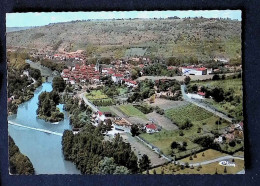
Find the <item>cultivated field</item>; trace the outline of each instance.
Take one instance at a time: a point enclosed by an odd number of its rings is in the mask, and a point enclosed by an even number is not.
[[[157,106],[161,108],[162,109],[167,110],[173,108],[177,108],[177,107],[189,104],[188,102],[184,101],[174,101],[160,98],[156,98],[154,103],[150,104],[152,106]]]
[[[192,104],[188,104],[178,108],[166,110],[166,116],[175,122],[180,126],[188,119],[193,125],[191,128],[187,128],[182,130],[167,130],[163,130],[157,133],[151,134],[140,134],[144,139],[157,147],[167,155],[171,155],[173,153],[178,159],[195,151],[202,149],[198,144],[193,143],[193,140],[198,137],[204,135],[212,135],[211,131],[217,131],[225,128],[230,124],[223,120],[221,125],[216,125],[216,121],[220,120],[219,118],[208,112]],[[170,146],[173,141],[175,141],[181,144],[185,141],[187,143],[186,150],[182,151],[175,149],[173,152],[170,147]],[[180,131],[184,134],[180,136]]]
[[[139,110],[132,105],[130,104],[126,104],[128,105],[121,105],[117,107],[121,111],[126,115],[129,117],[133,116],[134,117],[139,117],[143,119],[147,119],[145,115],[146,114],[144,114]]]
[[[171,121],[171,120],[166,117],[155,112],[151,112],[153,113],[146,114],[146,117],[150,119],[155,120],[153,121],[164,129],[169,130],[175,130],[179,128]]]
[[[190,120],[192,122],[197,121],[201,121],[213,116],[213,114],[201,108],[191,104],[183,106],[182,106],[178,108],[170,109],[165,112],[166,116],[175,122],[179,125],[184,124],[186,120]]]
[[[91,92],[86,94],[86,98],[91,101],[93,102],[96,101],[100,101],[108,103],[112,103],[114,101],[105,94],[101,91],[99,90],[94,90],[92,91]]]

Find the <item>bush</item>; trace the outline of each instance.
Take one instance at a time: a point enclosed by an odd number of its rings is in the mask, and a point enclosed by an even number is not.
[[[236,142],[235,141],[231,141],[230,143],[229,141],[229,146],[234,147],[236,146]]]

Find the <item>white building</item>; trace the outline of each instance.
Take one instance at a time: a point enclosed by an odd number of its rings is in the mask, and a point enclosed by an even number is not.
[[[201,95],[197,94],[193,94],[189,93],[186,95],[191,99],[205,99],[205,97]]]
[[[121,82],[121,81],[124,77],[124,75],[120,74],[113,74],[111,78],[113,79],[111,80],[115,83],[117,83]]]
[[[206,75],[207,73],[207,68],[203,67],[202,68],[190,67],[182,67],[182,74],[185,75]]]

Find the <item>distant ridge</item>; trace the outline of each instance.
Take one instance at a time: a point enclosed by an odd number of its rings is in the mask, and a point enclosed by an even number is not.
[[[31,28],[35,28],[33,27],[6,27],[6,32],[13,32],[17,31],[26,30]]]

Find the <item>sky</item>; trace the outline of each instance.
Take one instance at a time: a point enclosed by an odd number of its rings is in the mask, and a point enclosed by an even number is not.
[[[117,11],[104,12],[106,11],[100,12],[47,12],[13,13],[6,13],[6,27],[17,27],[40,26],[47,25],[50,23],[67,22],[75,20],[100,19],[114,19],[112,18],[118,19],[125,18],[123,19],[134,18],[165,18],[170,17],[177,16],[181,18],[188,17],[198,17],[202,16],[206,18],[227,18],[236,19],[241,21],[241,10],[217,10],[203,11],[198,11],[121,11],[115,12]]]

